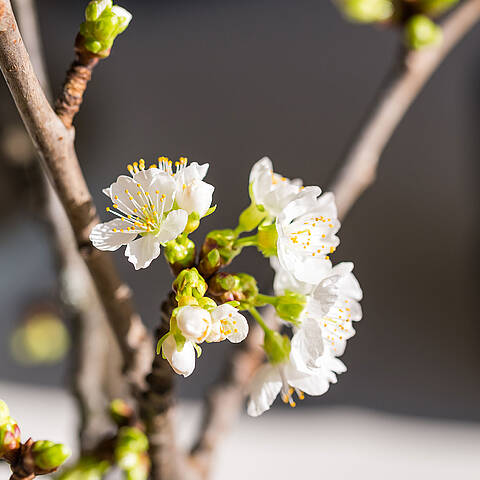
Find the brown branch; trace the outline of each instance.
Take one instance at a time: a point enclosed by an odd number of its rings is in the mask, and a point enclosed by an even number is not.
[[[374,181],[376,168],[382,151],[404,114],[423,86],[448,53],[476,23],[480,16],[480,0],[467,0],[458,7],[443,24],[444,40],[441,46],[417,52],[410,52],[406,57],[401,70],[395,74],[378,98],[370,115],[345,160],[345,163],[331,189],[335,192],[340,217],[343,218],[364,190]],[[252,372],[261,364],[262,356],[258,354],[259,341],[252,339],[242,349],[236,348],[229,362],[230,369],[211,390],[208,396],[204,419],[198,440],[192,452],[191,460],[203,478],[208,478],[214,452],[220,441],[231,427],[243,404],[244,394]]]
[[[138,315],[133,308],[130,289],[119,278],[110,255],[94,249],[89,240],[89,234],[93,226],[99,222],[91,196],[80,168],[74,147],[74,129],[66,127],[52,109],[48,102],[35,74],[16,23],[9,0],[0,0],[0,67],[25,125],[37,151],[52,179],[73,230],[77,246],[90,271],[111,325],[121,349],[126,373],[130,386],[136,391],[145,388],[145,376],[150,370],[153,356],[152,341]]]
[[[73,377],[73,385],[80,412],[80,444],[82,452],[100,440],[109,429],[109,420],[105,406],[110,397],[102,390],[106,379],[119,383],[118,388],[125,393],[124,380],[121,374],[118,348],[110,339],[113,335],[107,323],[106,315],[97,293],[92,279],[77,249],[71,226],[58,197],[36,159],[32,157],[29,162],[29,170],[30,188],[36,192],[36,197],[41,200],[39,211],[50,236],[57,267],[59,296],[64,314],[71,318],[76,328],[76,337],[74,345],[76,361]],[[50,88],[41,43],[36,9],[34,0],[14,0],[13,5],[22,35],[38,78],[47,96],[50,97]],[[111,367],[107,373],[106,369],[107,363]]]
[[[161,355],[156,355],[153,362],[151,374],[146,378],[149,387],[143,396],[140,405],[140,415],[145,425],[147,435],[149,442],[149,453],[152,465],[151,480],[171,480],[186,479],[183,459],[176,447],[175,438],[175,408],[174,373],[168,362],[163,359]],[[175,295],[171,292],[161,306],[161,323],[155,334],[155,338],[159,339],[169,331],[171,314],[176,305]]]
[[[75,116],[79,111],[87,85],[91,78],[92,74],[94,68],[102,57],[96,55],[84,48],[84,37],[78,33],[75,43],[75,59],[67,73],[65,81],[60,95],[55,104],[55,111],[64,124],[67,128],[71,127]]]
[[[451,50],[480,19],[480,0],[466,0],[443,22],[443,42],[441,46],[406,52],[385,86],[379,94],[359,133],[352,144],[330,189],[335,193],[339,217],[343,218],[363,192],[375,181],[377,168],[382,152],[408,109],[431,76]]]

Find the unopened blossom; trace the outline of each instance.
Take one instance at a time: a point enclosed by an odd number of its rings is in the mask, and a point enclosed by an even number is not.
[[[317,358],[322,354],[325,348],[329,348],[336,357],[344,353],[346,341],[356,333],[351,322],[362,320],[362,311],[359,302],[362,298],[362,290],[357,280],[353,274],[353,262],[343,262],[333,267],[330,262],[325,262],[318,274],[317,283],[311,284],[300,282],[281,266],[277,259],[273,258],[270,262],[276,273],[274,284],[275,294],[283,294],[286,290],[306,295],[306,305],[299,318],[299,326],[296,330],[295,341],[303,343],[304,360],[307,365],[314,366]]]
[[[160,255],[160,246],[174,239],[184,231],[188,218],[188,213],[182,209],[174,209],[174,203],[177,185],[174,179],[168,173],[158,171],[154,176],[145,170],[144,161],[129,167],[130,176],[121,175],[104,193],[111,198],[114,206],[106,208],[108,212],[114,214],[117,218],[111,221],[97,225],[90,234],[90,239],[95,247],[101,250],[115,251],[123,245],[127,246],[125,254],[137,270],[148,267],[152,261]]]
[[[196,354],[193,342],[187,340],[179,351],[177,344],[173,335],[169,335],[164,341],[162,345],[162,353],[176,373],[185,377],[187,377],[194,371],[195,365],[195,358]]]
[[[208,310],[197,306],[186,306],[179,308],[176,317],[176,323],[179,331],[186,341],[178,348],[174,334],[169,334],[162,344],[162,351],[176,373],[188,376],[193,372],[195,365],[195,352],[198,345],[204,342],[217,342],[228,340],[233,343],[238,343],[244,340],[248,334],[248,323],[244,316],[234,307],[228,304],[224,304]]]
[[[295,408],[294,393],[301,401],[304,397],[304,393],[313,396],[322,395],[328,391],[330,383],[336,383],[337,379],[336,375],[346,371],[345,365],[326,350],[320,358],[317,367],[313,369],[295,363],[295,358],[303,358],[302,352],[297,352],[298,345],[292,340],[292,349],[289,359],[281,363],[267,363],[260,368],[255,375],[249,387],[249,399],[247,411],[250,416],[259,416],[271,407],[279,393],[283,402]]]
[[[302,187],[302,181],[299,179],[291,180],[274,172],[272,162],[268,157],[264,157],[253,165],[250,175],[250,181],[251,190],[255,204],[263,207],[269,217],[277,217],[289,202],[295,199],[296,195],[302,190],[309,191],[318,195],[321,193],[319,187]]]
[[[318,280],[320,274],[328,264],[329,254],[334,252],[339,244],[339,240],[336,234],[340,228],[333,194],[326,193],[318,197],[318,193],[311,191],[299,193],[281,212],[276,221],[276,227],[278,235],[277,246],[277,253],[280,264],[299,281],[303,282],[314,283]]]

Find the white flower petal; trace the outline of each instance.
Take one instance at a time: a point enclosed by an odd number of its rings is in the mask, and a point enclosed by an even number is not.
[[[90,239],[93,245],[100,250],[113,251],[117,250],[120,246],[125,245],[132,241],[137,235],[136,233],[126,233],[125,222],[119,219],[116,219],[108,222],[99,224],[95,226],[90,234]],[[117,231],[113,232],[115,228]]]
[[[162,209],[162,204],[165,213],[172,209],[177,185],[172,176],[166,173],[159,171],[159,169],[149,169],[149,171],[158,171],[157,175],[153,175],[150,182],[144,187],[156,209],[159,213]],[[162,203],[161,201],[161,195],[165,195]]]
[[[177,192],[176,198],[178,206],[189,214],[196,212],[202,217],[203,217],[211,206],[214,189],[212,185],[197,179],[195,179],[190,182],[182,185]]]
[[[133,178],[129,176],[122,175],[118,177],[116,182],[112,183],[110,190],[110,194],[112,202],[118,205],[118,210],[119,210],[127,214],[134,214],[134,210],[140,205],[144,203],[140,200],[137,200],[138,196],[139,188]]]
[[[204,341],[210,333],[211,323],[211,317],[208,311],[196,306],[186,306],[179,309],[176,317],[178,326],[182,333],[187,339],[200,343]]]
[[[188,215],[186,211],[182,210],[172,210],[167,216],[163,222],[161,223],[159,232],[156,237],[157,241],[163,244],[176,238],[183,232],[186,226],[188,219]]]
[[[329,390],[330,383],[323,372],[320,372],[315,375],[310,375],[298,378],[289,379],[289,384],[293,387],[298,389],[309,395],[313,396],[317,396],[325,394]]]
[[[239,313],[237,309],[228,304],[224,304],[215,308],[211,313],[214,322],[218,322],[223,328],[226,338],[233,343],[238,343],[242,341],[247,337],[249,329],[247,321],[243,315]]]
[[[291,349],[290,358],[298,370],[308,372],[308,369],[315,368],[319,359],[322,355],[324,351],[323,333],[318,321],[307,317],[302,320],[302,323],[293,336],[291,343]]]
[[[129,261],[133,264],[136,270],[148,267],[154,259],[156,259],[160,254],[160,243],[158,239],[151,234],[148,234],[143,237],[137,239],[128,244],[124,254],[127,256]]]
[[[278,368],[268,363],[259,368],[251,382],[249,389],[250,398],[247,409],[248,414],[255,417],[260,415],[269,409],[282,388],[282,382]]]
[[[190,341],[186,341],[182,351],[177,351],[177,346],[173,335],[169,335],[162,344],[162,352],[173,369],[176,373],[187,377],[192,373],[195,367],[195,350],[192,343]]]

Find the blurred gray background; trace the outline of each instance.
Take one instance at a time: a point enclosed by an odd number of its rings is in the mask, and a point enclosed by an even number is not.
[[[270,155],[279,173],[325,187],[398,52],[400,39],[395,32],[348,24],[328,0],[141,0],[124,0],[120,3],[135,14],[130,28],[117,41],[111,57],[97,68],[76,121],[78,154],[102,216],[107,201],[100,191],[123,172],[126,164],[142,157],[149,161],[161,155],[211,163],[208,181],[216,186],[217,212],[203,222],[197,238],[211,229],[235,226],[238,214],[248,203],[247,185],[250,166],[263,155]],[[478,308],[478,176],[480,101],[480,58],[478,54],[480,31],[477,26],[445,61],[405,118],[382,158],[377,183],[360,199],[344,223],[335,261],[352,260],[364,291],[364,317],[343,358],[349,369],[326,396],[305,400],[309,405],[345,404],[423,416],[480,421],[479,401],[480,331]],[[0,178],[0,266],[0,299],[2,307],[0,330],[0,380],[56,385],[69,383],[69,365],[26,368],[15,364],[9,353],[9,336],[31,302],[55,300],[53,260],[43,226],[31,215],[30,200],[23,187],[28,170],[9,176],[6,168]],[[57,93],[72,58],[73,36],[81,20],[85,1],[41,0],[38,4],[51,84]],[[119,269],[133,288],[141,314],[152,328],[157,322],[159,304],[172,279],[162,259],[145,271],[136,272],[120,251],[115,254]],[[217,375],[230,345],[220,344],[206,347],[193,376],[178,381],[181,396],[198,397]],[[237,270],[255,273],[264,291],[271,285],[272,275],[267,262],[251,250],[232,265]],[[4,83],[0,81],[0,131],[20,121]]]

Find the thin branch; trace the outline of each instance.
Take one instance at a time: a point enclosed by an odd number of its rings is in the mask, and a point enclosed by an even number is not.
[[[110,425],[105,406],[110,398],[104,394],[103,388],[106,378],[115,380],[121,389],[124,382],[121,372],[118,348],[109,341],[113,334],[108,325],[106,315],[97,293],[92,279],[76,247],[74,235],[68,219],[57,195],[36,159],[32,156],[29,165],[30,188],[37,192],[36,197],[42,200],[40,208],[42,218],[50,236],[57,267],[59,296],[64,314],[71,318],[76,327],[74,347],[76,363],[73,374],[73,386],[80,412],[80,422],[79,429],[81,450],[84,451],[99,441],[108,432]],[[41,42],[36,9],[34,0],[14,0],[13,5],[22,35],[38,78],[48,98],[50,98],[50,89]],[[106,364],[113,367],[106,372]]]
[[[99,222],[92,199],[81,170],[74,147],[74,129],[66,127],[52,109],[37,79],[17,26],[9,0],[0,0],[0,66],[24,123],[37,151],[52,179],[73,230],[78,249],[89,269],[113,330],[121,349],[126,373],[130,386],[137,392],[145,387],[145,375],[150,371],[153,354],[152,342],[139,316],[134,310],[129,287],[120,280],[110,255],[94,249],[89,240],[90,230]]]
[[[438,47],[426,48],[422,50],[405,52],[399,67],[396,67],[384,89],[380,92],[364,124],[349,150],[333,183],[331,189],[335,194],[339,217],[343,218],[363,192],[375,181],[377,168],[382,152],[408,109],[428,80],[454,46],[463,38],[478,21],[480,17],[480,0],[467,0],[458,7],[446,20],[443,24],[443,43]]]
[[[403,116],[421,89],[448,53],[476,23],[480,17],[480,0],[467,0],[458,7],[443,24],[444,40],[441,46],[417,52],[408,53],[400,71],[396,72],[386,88],[380,94],[370,115],[346,158],[345,163],[332,187],[335,193],[340,218],[344,217],[364,190],[373,182],[380,155]],[[237,372],[252,372],[261,365],[262,358],[258,353],[259,341],[252,340],[245,350],[237,348],[233,353],[229,363],[230,371],[213,386],[208,396],[204,419],[200,432],[199,439],[192,452],[191,460],[204,479],[208,478],[215,450],[227,431],[232,427],[233,422],[242,406],[246,387],[250,378],[249,374],[238,375]]]

